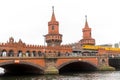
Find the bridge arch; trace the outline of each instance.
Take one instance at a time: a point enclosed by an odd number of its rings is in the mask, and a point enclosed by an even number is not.
[[[29,62],[23,61],[18,62],[20,63],[16,63],[13,61],[6,61],[8,62],[4,62],[0,63],[0,67],[4,68],[5,69],[5,73],[12,74],[44,74],[44,68],[39,65]]]
[[[71,61],[69,61],[64,63],[57,67],[57,68],[59,71],[59,73],[62,73],[65,72],[63,73],[68,72],[75,72],[88,71],[94,71],[98,70],[98,67],[94,64],[88,61],[87,61],[73,60]]]

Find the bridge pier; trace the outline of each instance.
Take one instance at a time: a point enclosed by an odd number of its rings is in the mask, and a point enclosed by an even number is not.
[[[98,70],[103,71],[114,71],[115,69],[115,68],[109,65],[109,61],[108,56],[99,56],[98,59]]]
[[[53,66],[49,66],[51,67],[47,67],[44,72],[44,74],[59,74],[59,72],[57,68]]]
[[[52,54],[47,54],[45,59],[46,67],[44,71],[44,74],[59,74],[59,70],[56,68],[55,64],[57,60],[58,59],[53,57],[55,57],[55,54],[50,55]]]

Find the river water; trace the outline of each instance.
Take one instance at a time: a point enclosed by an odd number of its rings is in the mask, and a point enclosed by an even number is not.
[[[27,75],[21,76],[23,75],[16,76],[14,75],[0,76],[0,80],[120,80],[120,71],[98,71],[94,72],[88,72],[84,73],[86,72],[80,73],[70,73],[58,75]]]

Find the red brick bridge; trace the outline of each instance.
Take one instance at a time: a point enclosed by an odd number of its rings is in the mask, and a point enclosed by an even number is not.
[[[65,45],[61,45],[62,41],[62,34],[59,33],[59,23],[56,19],[54,11],[54,7],[53,7],[51,19],[48,23],[48,32],[45,36],[44,34],[45,41],[47,44],[47,46],[35,45],[26,45],[25,42],[24,44],[20,38],[18,42],[14,41],[14,38],[11,37],[7,43],[0,43],[0,67],[6,68],[5,69],[7,74],[12,72],[15,73],[22,73],[22,72],[27,73],[31,73],[50,74],[56,74],[64,72],[73,71],[92,70],[98,70],[102,68],[100,67],[104,67],[102,69],[107,66],[109,67],[108,62],[108,57],[106,54],[102,54],[106,52],[103,50],[99,51],[102,53],[97,52],[99,53],[95,54],[95,52],[89,51],[84,51],[81,47],[83,45],[95,45],[95,40],[96,39],[92,38],[91,31],[91,29],[88,24],[87,19],[87,15],[86,18],[85,25],[83,29],[82,28],[83,35],[82,39],[76,44]],[[73,47],[80,50],[83,50],[78,53],[73,53]],[[73,36],[72,38],[74,38]]]
[[[34,57],[28,56],[18,56],[20,57],[15,56],[9,57],[11,56],[0,57],[0,66],[4,68],[6,71],[6,73],[29,73],[46,74],[58,74],[63,72],[74,71],[83,71],[88,70],[86,71],[90,70],[94,71],[95,70],[99,70],[101,66],[109,66],[108,63],[108,58],[105,56],[89,55],[90,56],[86,55],[77,54],[73,53],[64,55],[60,54],[52,53],[48,53],[47,55],[35,56]]]

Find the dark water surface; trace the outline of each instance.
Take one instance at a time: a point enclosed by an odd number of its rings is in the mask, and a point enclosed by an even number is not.
[[[120,80],[120,71],[99,71],[97,72],[80,73],[72,73],[57,75],[23,75],[25,76],[19,75],[21,76],[10,75],[0,76],[0,80]]]

